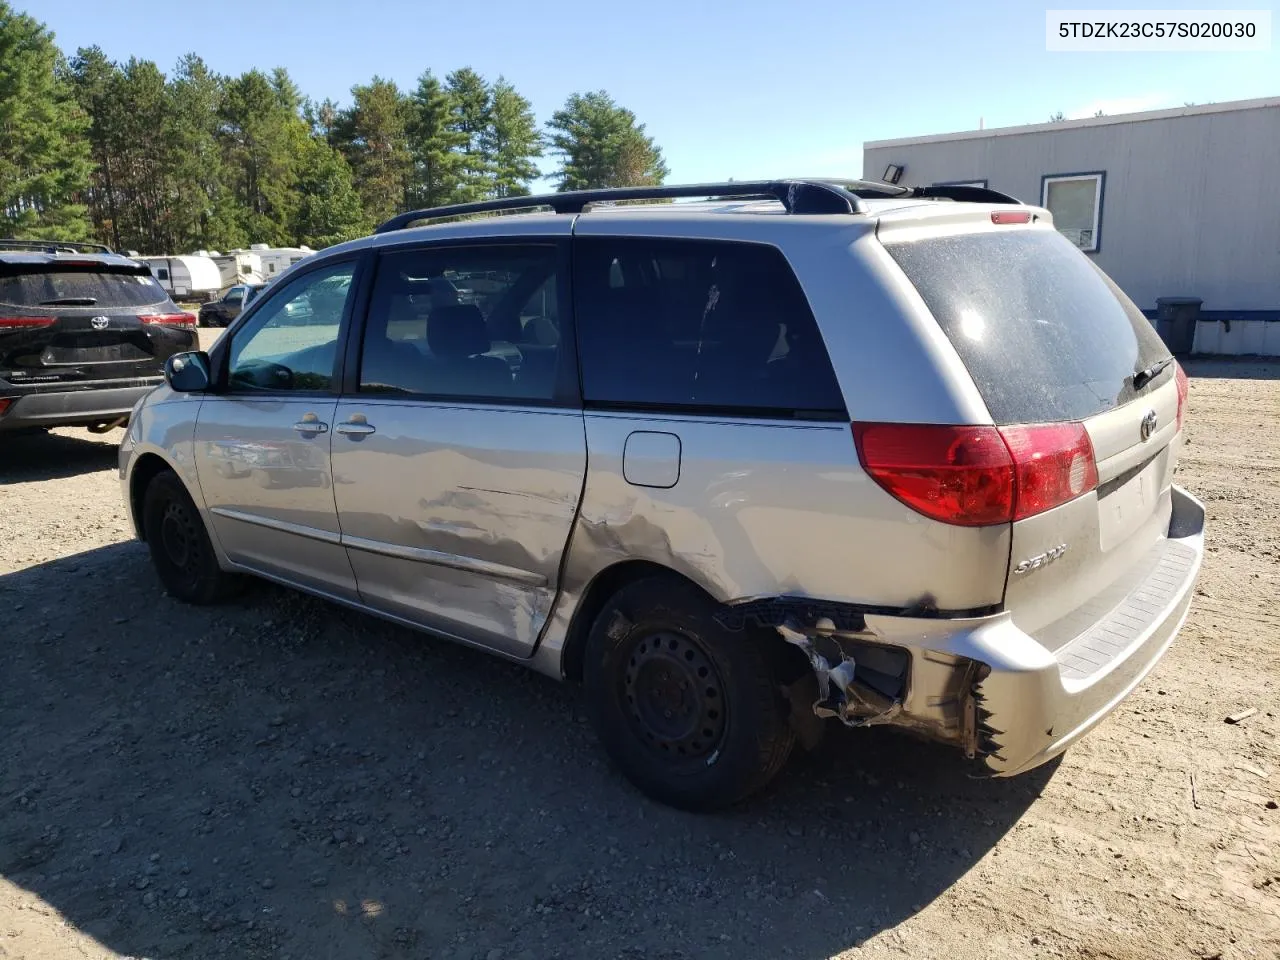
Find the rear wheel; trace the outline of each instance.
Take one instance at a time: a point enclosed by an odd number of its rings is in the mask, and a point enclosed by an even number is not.
[[[657,800],[687,810],[714,810],[736,803],[765,786],[783,768],[795,741],[767,645],[770,639],[747,632],[730,633],[714,621],[715,604],[693,586],[677,578],[660,576],[633,582],[612,597],[595,622],[587,641],[584,677],[588,705],[599,736],[615,763],[642,791]]]
[[[165,470],[151,479],[144,496],[143,510],[144,532],[157,573],[169,594],[184,602],[201,605],[214,603],[233,594],[241,583],[240,578],[222,571],[218,566],[211,542],[197,509],[179,478],[171,471]]]

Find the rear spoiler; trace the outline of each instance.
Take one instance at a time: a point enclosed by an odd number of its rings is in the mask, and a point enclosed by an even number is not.
[[[1016,204],[1021,205],[1021,201],[1011,196],[989,188],[963,185],[934,185],[932,186],[919,186],[911,188],[910,197],[926,199],[948,199],[960,202]]]

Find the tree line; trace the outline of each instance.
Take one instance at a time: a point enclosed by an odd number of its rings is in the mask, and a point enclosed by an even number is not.
[[[45,25],[0,0],[0,237],[49,237],[65,240],[97,239],[117,249],[159,254],[242,247],[252,242],[320,247],[366,234],[379,222],[403,210],[484,199],[528,195],[544,155],[558,162],[552,176],[559,190],[662,183],[668,171],[660,149],[634,115],[602,91],[575,93],[540,128],[529,100],[501,75],[493,82],[466,66],[442,76],[426,69],[410,91],[381,76],[352,88],[350,104],[311,100],[300,91],[284,68],[221,77],[193,52],[182,57],[168,75],[150,60],[113,61],[96,45],[65,56]]]

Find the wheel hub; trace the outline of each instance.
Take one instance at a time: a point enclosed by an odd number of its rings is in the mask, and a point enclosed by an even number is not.
[[[171,502],[166,507],[161,522],[161,538],[166,554],[175,567],[184,572],[190,572],[195,561],[198,540],[190,518],[180,504]]]
[[[624,677],[624,690],[631,719],[641,736],[654,750],[669,756],[697,759],[711,754],[719,747],[725,728],[722,686],[713,664],[698,644],[689,638],[673,632],[661,632],[638,638],[633,644]]]

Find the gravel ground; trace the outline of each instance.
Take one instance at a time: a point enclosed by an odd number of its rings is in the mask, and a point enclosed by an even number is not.
[[[796,757],[776,788],[729,815],[693,817],[641,798],[605,761],[571,691],[519,668],[264,584],[229,607],[188,609],[165,597],[121,511],[113,443],[75,430],[2,443],[0,465],[0,957],[305,958],[798,958],[885,956],[968,958],[1235,958],[1280,956],[1280,577],[1280,365],[1192,364],[1190,443],[1180,480],[1208,503],[1211,545],[1191,619],[1169,657],[1112,717],[1060,762],[1011,781],[970,781],[952,754],[887,732],[838,731],[816,755]],[[1236,726],[1223,717],[1250,706],[1259,711]]]

